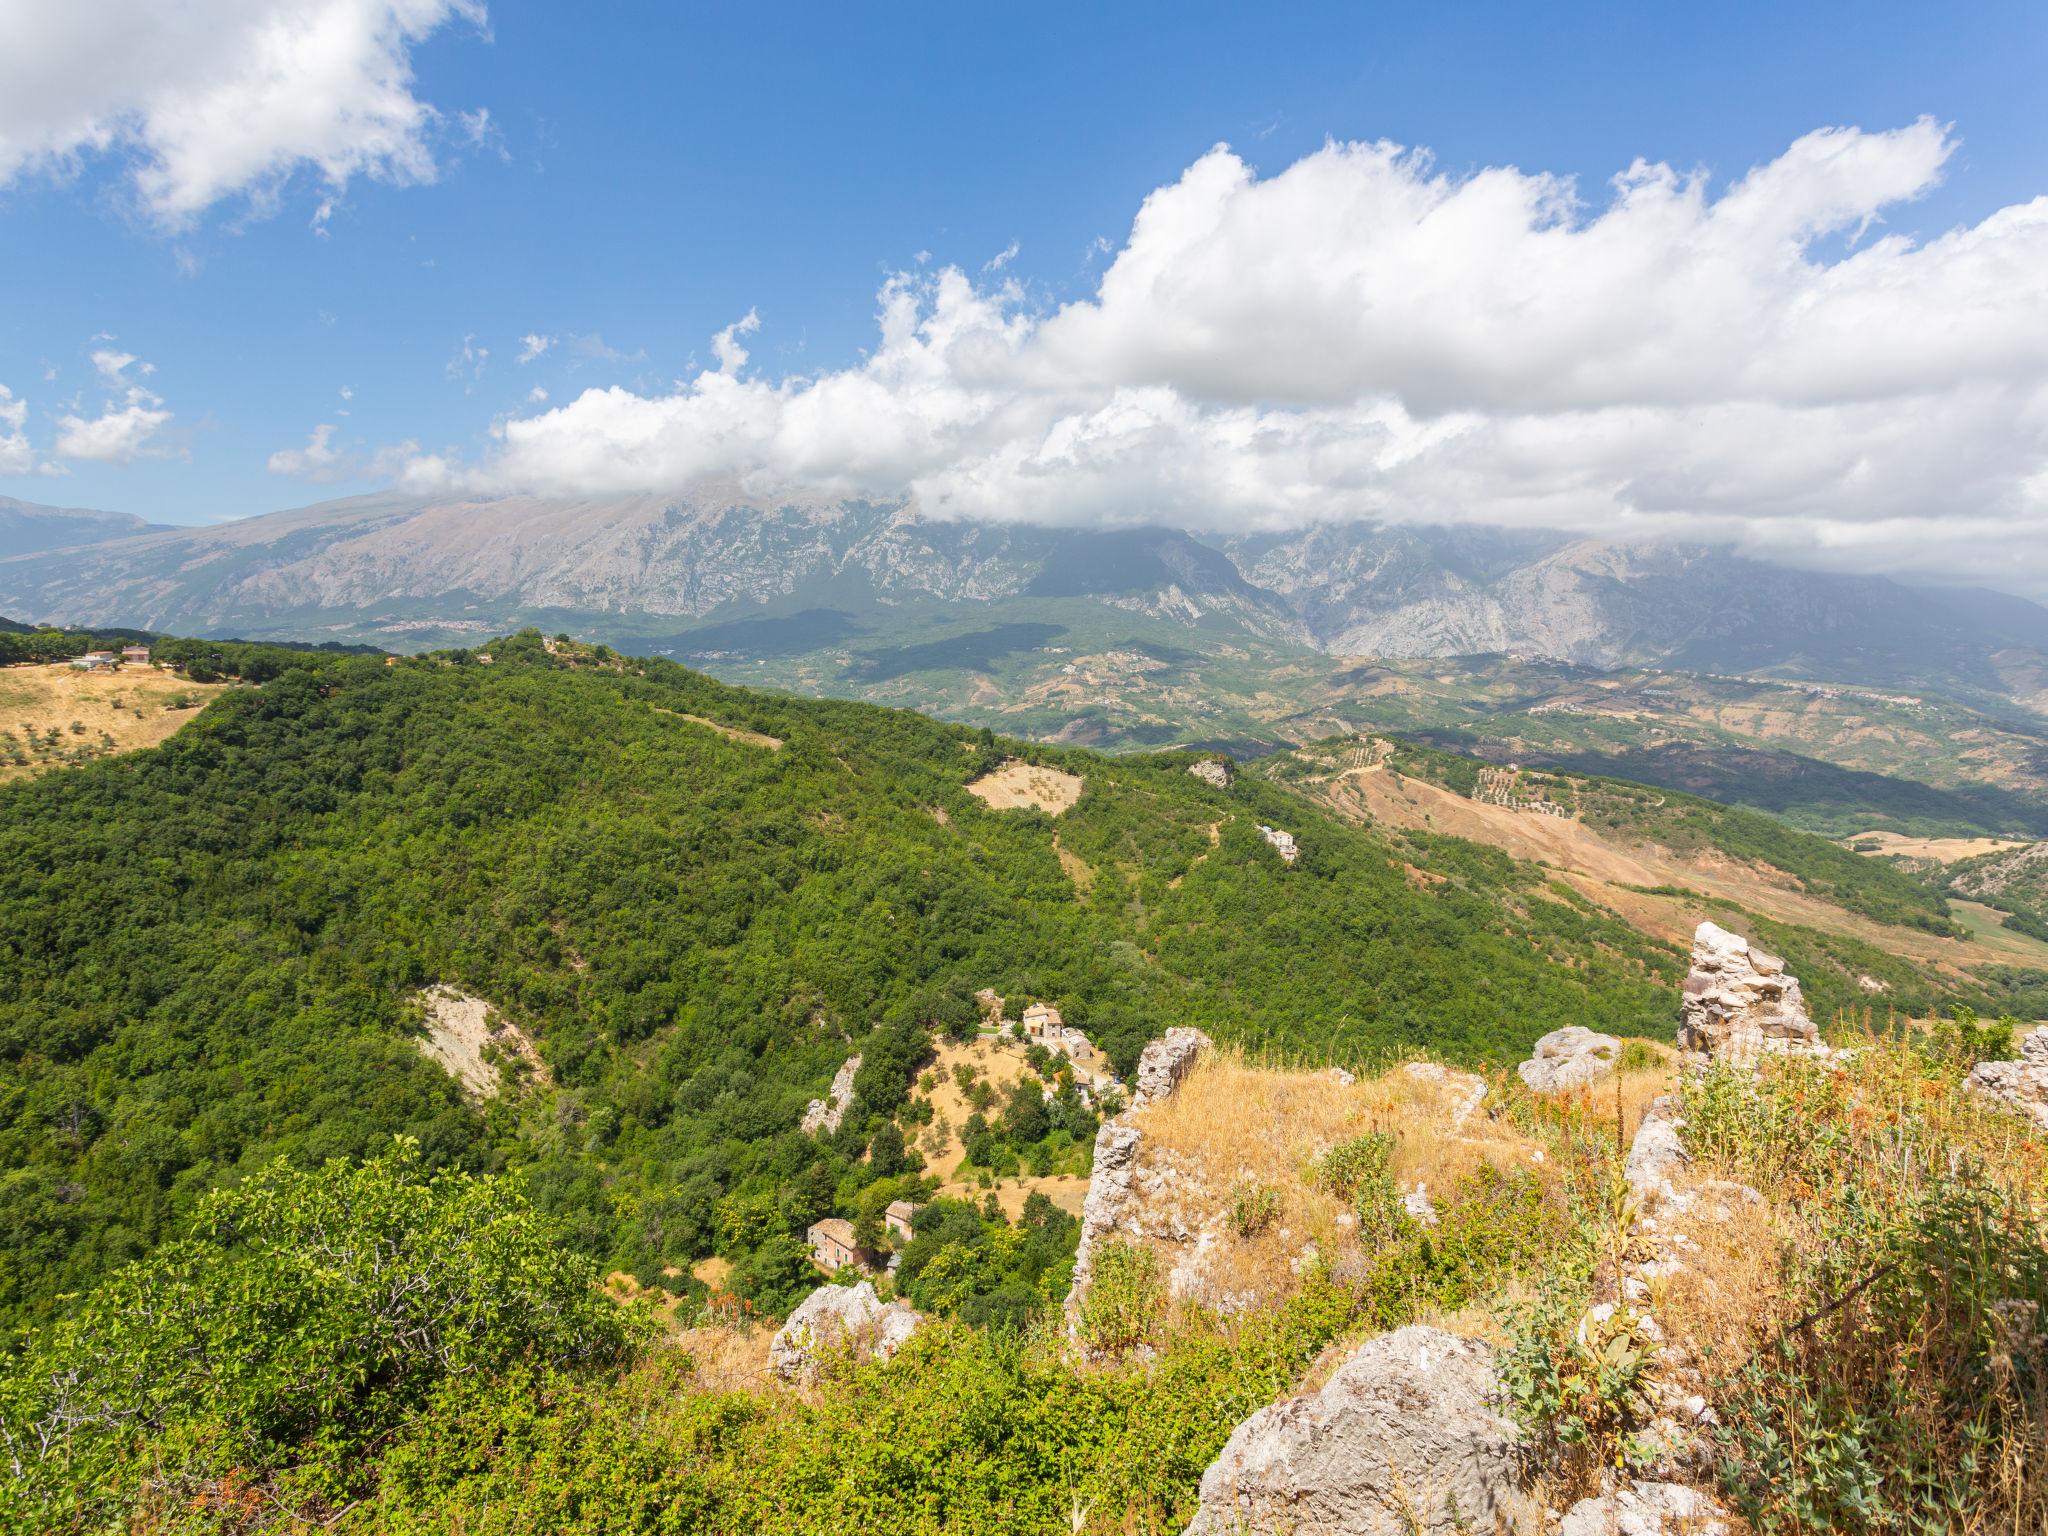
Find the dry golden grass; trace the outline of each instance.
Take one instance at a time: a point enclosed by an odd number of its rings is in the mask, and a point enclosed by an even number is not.
[[[695,1366],[690,1376],[693,1389],[706,1392],[762,1392],[777,1384],[770,1366],[770,1345],[776,1329],[767,1323],[738,1323],[684,1329],[676,1335],[676,1344],[688,1353]]]
[[[701,716],[654,707],[654,713],[665,715],[688,723],[706,728],[730,740],[777,752],[785,745],[781,739],[762,733],[721,723]]]
[[[1138,1183],[1144,1189],[1148,1174],[1167,1173],[1163,1193],[1146,1195],[1147,1226],[1187,1232],[1189,1239],[1155,1243],[1179,1295],[1236,1310],[1272,1302],[1295,1288],[1308,1245],[1329,1259],[1357,1242],[1350,1205],[1317,1183],[1316,1164],[1332,1146],[1373,1131],[1394,1137],[1393,1171],[1403,1190],[1447,1191],[1485,1163],[1501,1169],[1543,1166],[1542,1144],[1508,1123],[1477,1112],[1485,1084],[1470,1074],[1400,1066],[1372,1080],[1346,1085],[1330,1072],[1262,1067],[1226,1049],[1206,1053],[1171,1097],[1134,1114],[1142,1134]],[[1256,1230],[1245,1234],[1232,1220],[1232,1207],[1253,1191],[1270,1192],[1271,1213]]]
[[[1058,769],[1012,760],[969,784],[967,789],[994,809],[1034,807],[1056,817],[1077,802],[1084,787],[1083,778]]]
[[[996,1101],[984,1114],[992,1117],[999,1112],[1010,1085],[1029,1073],[1022,1046],[982,1037],[966,1044],[941,1039],[935,1046],[935,1059],[920,1081],[928,1074],[933,1086],[914,1090],[933,1101],[934,1117],[915,1138],[916,1149],[925,1157],[927,1170],[941,1179],[939,1196],[980,1200],[987,1192],[975,1180],[956,1176],[964,1154],[960,1131],[975,1109],[955,1077],[955,1067],[967,1065],[996,1092]],[[1071,1175],[1037,1177],[1023,1175],[999,1180],[993,1191],[1007,1217],[1019,1217],[1030,1192],[1042,1192],[1062,1209],[1078,1215],[1086,1196],[1088,1179]]]
[[[31,776],[65,764],[28,750],[29,764],[13,763],[15,743],[27,750],[26,735],[60,732],[60,751],[80,747],[104,756],[102,736],[112,737],[112,754],[159,745],[195,715],[200,707],[233,684],[196,684],[153,666],[129,666],[102,672],[81,671],[66,665],[29,664],[0,668],[0,731],[14,736],[14,744],[0,738],[0,781]],[[170,708],[173,700],[189,700],[189,707]],[[70,730],[73,722],[84,727],[82,733]]]

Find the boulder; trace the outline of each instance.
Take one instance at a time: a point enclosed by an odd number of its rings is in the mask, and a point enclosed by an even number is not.
[[[1673,1483],[1655,1482],[1581,1501],[1568,1511],[1557,1528],[1557,1536],[1728,1536],[1733,1518],[1716,1501],[1694,1489]]]
[[[1205,758],[1190,766],[1188,774],[1219,789],[1230,789],[1235,774],[1230,760],[1222,758]]]
[[[1536,1043],[1531,1058],[1518,1065],[1518,1073],[1528,1087],[1539,1092],[1556,1092],[1580,1087],[1612,1069],[1620,1057],[1620,1042],[1614,1037],[1579,1026],[1569,1026],[1542,1036]]]
[[[824,1356],[846,1348],[864,1349],[874,1359],[892,1358],[924,1321],[918,1313],[900,1301],[882,1304],[872,1284],[864,1280],[851,1287],[821,1285],[793,1312],[771,1341],[770,1360],[775,1373],[786,1381],[815,1381]]]
[[[1137,1066],[1132,1107],[1137,1108],[1169,1096],[1191,1068],[1200,1052],[1211,1047],[1213,1042],[1202,1030],[1181,1025],[1169,1029],[1164,1036],[1146,1044]]]
[[[811,1099],[800,1122],[800,1129],[804,1134],[834,1133],[838,1130],[852,1098],[854,1077],[861,1065],[862,1057],[855,1054],[847,1060],[835,1075],[825,1099]]]
[[[1647,1200],[1654,1195],[1669,1196],[1672,1192],[1671,1179],[1689,1164],[1690,1159],[1679,1137],[1677,1123],[1653,1112],[1639,1127],[1631,1146],[1624,1170],[1625,1180],[1639,1200]]]
[[[1338,1369],[1321,1391],[1262,1409],[1241,1423],[1201,1479],[1199,1508],[1186,1536],[1252,1536],[1256,1533],[1342,1532],[1349,1536],[1435,1536],[1519,1527],[1532,1512],[1516,1474],[1517,1429],[1492,1406],[1500,1391],[1492,1348],[1426,1326],[1412,1326],[1371,1339]]]
[[[2024,1037],[2018,1060],[1982,1062],[1973,1067],[1966,1081],[1968,1087],[2001,1100],[2030,1118],[2036,1126],[2048,1131],[2048,1028],[2038,1028]]]
[[[1753,1065],[1766,1053],[1829,1056],[1816,1025],[1805,1013],[1798,980],[1785,971],[1783,960],[1751,945],[1746,938],[1704,921],[1695,932],[1691,970],[1684,983],[1678,1044],[1696,1062],[1723,1061],[1740,1066]]]

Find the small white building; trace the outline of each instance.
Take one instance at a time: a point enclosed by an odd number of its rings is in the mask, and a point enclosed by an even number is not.
[[[114,653],[107,651],[90,651],[72,660],[70,664],[73,668],[81,670],[98,670],[110,668],[116,663]]]
[[[1299,850],[1293,837],[1285,831],[1269,826],[1261,824],[1258,829],[1266,841],[1273,846],[1285,863],[1292,865],[1299,858]]]

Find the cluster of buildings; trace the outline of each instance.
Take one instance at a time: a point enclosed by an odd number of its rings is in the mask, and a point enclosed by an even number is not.
[[[805,1235],[813,1259],[827,1274],[835,1274],[844,1267],[873,1272],[880,1269],[893,1273],[900,1262],[900,1253],[891,1253],[885,1256],[857,1244],[853,1223],[841,1217],[828,1217],[812,1224]],[[882,1217],[886,1230],[905,1244],[914,1236],[914,1218],[920,1207],[907,1200],[897,1200],[887,1206]]]
[[[118,653],[108,650],[93,650],[71,660],[69,664],[73,669],[90,671],[111,669],[120,664],[150,665],[151,653],[149,646],[136,645],[125,647]]]

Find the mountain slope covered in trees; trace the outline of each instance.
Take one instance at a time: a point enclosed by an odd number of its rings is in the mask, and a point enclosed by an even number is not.
[[[1062,815],[988,808],[965,787],[1015,749],[912,714],[734,690],[676,666],[545,644],[532,632],[498,646],[489,666],[464,652],[403,662],[302,654],[263,685],[225,694],[165,746],[0,792],[0,1189],[6,1315],[32,1319],[163,1238],[206,1191],[282,1154],[298,1163],[373,1153],[394,1132],[416,1137],[429,1164],[526,1168],[535,1197],[588,1253],[653,1277],[719,1248],[770,1296],[796,1282],[790,1234],[833,1210],[850,1216],[889,1164],[871,1146],[903,1106],[927,1030],[954,1019],[974,988],[1055,1001],[1126,1066],[1145,1039],[1178,1022],[1290,1056],[1357,1062],[1412,1049],[1455,1060],[1505,1059],[1562,1023],[1663,1031],[1681,962],[1620,923],[1552,897],[1534,870],[1453,840],[1384,841],[1255,781],[1219,791],[1188,776],[1186,755],[1120,759],[1034,750],[1086,780],[1080,802]],[[536,1040],[553,1086],[472,1106],[417,1047],[418,994],[439,982],[482,996]],[[888,1066],[863,1073],[859,1111],[836,1139],[799,1134],[802,1107],[855,1049]],[[1305,852],[1288,867],[1258,834],[1261,821],[1291,829]]]

